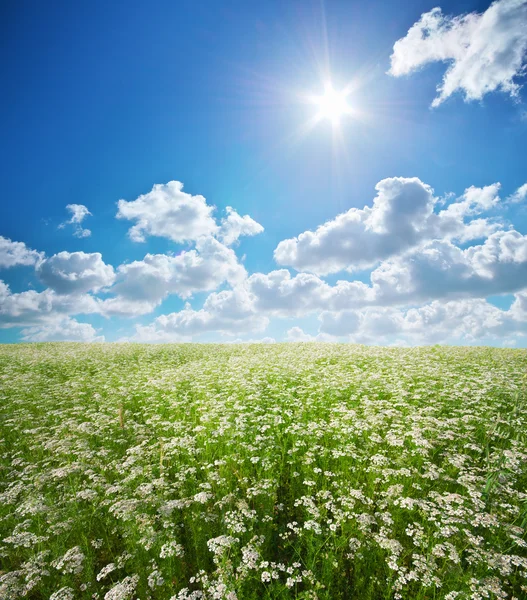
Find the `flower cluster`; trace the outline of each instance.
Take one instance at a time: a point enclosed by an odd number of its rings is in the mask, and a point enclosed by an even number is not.
[[[480,348],[384,348],[314,343],[261,345],[171,345],[167,346],[54,344],[0,346],[0,598],[49,598],[53,600],[255,600],[259,598],[356,600],[434,598],[441,600],[523,599],[527,595],[527,351]]]

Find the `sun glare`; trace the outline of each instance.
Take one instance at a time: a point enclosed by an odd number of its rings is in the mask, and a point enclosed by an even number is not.
[[[319,106],[318,119],[330,119],[334,124],[339,123],[342,116],[351,112],[351,107],[348,105],[345,92],[338,92],[333,88],[331,84],[327,84],[326,86],[324,95],[319,97],[315,98],[315,103]]]

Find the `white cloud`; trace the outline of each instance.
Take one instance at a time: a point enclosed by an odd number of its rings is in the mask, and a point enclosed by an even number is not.
[[[21,335],[22,340],[28,342],[72,341],[87,342],[104,342],[104,336],[98,336],[96,331],[91,324],[85,323],[80,323],[74,319],[70,318],[66,318],[59,321],[45,325],[30,327],[22,330]]]
[[[77,204],[69,204],[65,207],[72,215],[68,222],[72,224],[79,224],[88,216],[92,214],[85,205]]]
[[[227,335],[237,335],[249,332],[261,332],[267,327],[268,319],[261,315],[255,314],[250,299],[243,290],[224,291],[209,295],[201,310],[194,310],[188,305],[181,311],[157,317],[149,326],[136,325],[136,332],[130,341],[149,342],[190,341],[201,334],[210,333],[217,333]]]
[[[106,317],[128,317],[126,318],[136,317],[147,314],[153,311],[159,303],[158,299],[154,301],[142,300],[136,300],[125,298],[121,296],[116,296],[103,299],[96,299],[97,312]]]
[[[315,336],[305,333],[299,326],[294,326],[287,331],[286,336],[286,341],[291,342],[334,342],[338,341],[338,336],[331,335],[326,333],[320,332]]]
[[[479,341],[492,341],[506,338],[510,340],[510,336],[527,334],[527,318],[519,319],[512,310],[502,310],[483,299],[471,299],[446,302],[438,301],[416,308],[404,309],[388,308],[370,308],[360,311],[342,311],[338,313],[324,312],[320,315],[320,332],[335,336],[344,337],[356,342],[383,345],[395,338],[399,341],[421,344],[440,343],[475,343]]]
[[[495,232],[481,245],[472,246],[463,250],[447,241],[433,241],[413,250],[405,255],[388,260],[371,273],[371,278],[374,296],[374,303],[383,305],[413,303],[433,299],[459,297],[484,297],[488,295],[509,293],[518,291],[527,286],[527,237],[512,230]]]
[[[525,183],[516,190],[512,195],[508,197],[508,200],[513,203],[519,203],[524,201],[527,197],[527,183]]]
[[[449,65],[432,106],[436,107],[457,91],[463,92],[466,101],[482,99],[485,94],[499,90],[515,97],[521,87],[513,80],[524,73],[524,63],[527,50],[527,0],[498,0],[490,5],[486,12],[446,17],[438,7],[426,13],[410,28],[406,36],[394,44],[389,74],[397,77],[410,74],[424,66],[434,62],[447,62]]]
[[[68,252],[63,251],[40,262],[37,266],[37,275],[42,282],[59,294],[82,294],[89,291],[98,291],[112,284],[115,277],[113,267],[104,263],[100,253]]]
[[[215,207],[207,204],[205,198],[200,195],[193,196],[183,191],[183,182],[171,181],[166,184],[155,184],[150,192],[140,196],[134,201],[119,200],[117,218],[137,221],[129,231],[129,236],[133,241],[144,242],[147,235],[164,237],[178,243],[198,240],[203,236],[216,236],[223,244],[230,246],[242,236],[255,236],[265,229],[248,215],[241,216],[231,207],[226,208],[227,216],[222,219],[219,226],[212,215]]]
[[[335,311],[352,306],[360,307],[373,301],[373,289],[362,282],[339,281],[335,286],[331,286],[316,276],[301,273],[292,278],[288,270],[279,270],[267,274],[257,273],[235,286],[234,289],[211,293],[207,298],[201,310],[192,310],[189,305],[182,311],[159,317],[149,326],[138,326],[133,341],[161,341],[190,340],[201,334],[214,332],[231,335],[240,335],[246,332],[260,331],[267,325],[270,316],[287,317],[300,316],[330,308]],[[109,308],[114,299],[107,299],[102,302],[100,309],[103,314],[111,314]],[[125,310],[118,310],[122,298],[116,297],[114,307],[114,314],[124,314]],[[126,309],[133,313],[135,304]]]
[[[79,228],[76,228],[73,234],[75,237],[80,238],[85,238],[91,236],[91,230],[83,228],[77,227]]]
[[[238,275],[234,252],[232,262],[226,261],[237,275],[229,281],[235,290],[210,294],[202,310],[196,311],[189,308],[158,319],[152,325],[138,329],[136,339],[190,339],[201,333],[216,331],[235,335],[260,326],[260,320],[272,316],[285,318],[323,312],[337,314],[344,311],[348,324],[355,323],[358,309],[378,308],[377,312],[368,313],[379,323],[383,322],[387,332],[393,327],[393,319],[386,320],[385,307],[410,305],[440,299],[483,298],[489,295],[515,292],[527,287],[527,237],[513,230],[493,232],[482,244],[461,249],[450,241],[439,240],[427,241],[383,262],[370,275],[371,282],[339,280],[332,286],[315,274],[299,273],[293,276],[285,269],[265,273],[255,273],[246,279]],[[187,261],[183,252],[179,257],[153,256],[132,265],[138,270],[125,271],[126,277],[111,290],[119,295],[101,302],[100,309],[103,314],[147,313],[165,293],[179,293],[183,298],[197,285],[184,269]],[[451,231],[450,220],[459,220],[459,215],[474,214],[496,205],[497,185],[484,188],[469,188],[461,199],[436,215],[436,220],[428,219],[427,228]],[[220,253],[233,252],[210,237],[214,247],[223,248]],[[221,263],[209,272],[220,273]],[[120,307],[121,302],[130,302],[131,306]],[[212,289],[223,276],[210,284]],[[208,277],[198,277],[199,281],[208,281]],[[192,280],[193,284],[181,285]]]
[[[30,266],[34,265],[42,258],[42,254],[34,250],[30,249],[22,242],[11,241],[11,240],[0,235],[0,268],[7,268],[17,266]]]
[[[326,306],[332,291],[331,286],[314,275],[302,273],[294,277],[290,275],[289,271],[282,269],[265,274],[261,273],[256,273],[250,276],[247,281],[247,288],[251,295],[255,310],[279,316],[292,316],[305,314],[317,310],[321,310]]]
[[[331,307],[335,310],[352,306],[361,306],[372,303],[374,299],[374,292],[368,285],[358,281],[338,281],[335,285],[331,286],[314,274],[300,273],[292,277],[288,270],[282,269],[265,274],[257,273],[250,276],[245,285],[251,296],[255,311],[273,315],[287,317],[304,315]]]
[[[371,208],[366,206],[362,209],[353,208],[317,228],[316,232],[306,231],[295,238],[281,241],[273,254],[278,264],[291,266],[300,271],[309,271],[322,275],[336,272],[346,269],[357,269],[366,268],[391,255],[402,251],[418,242],[421,237],[420,231],[433,211],[434,201],[432,189],[417,178],[392,178],[383,180],[376,185],[377,195]]]
[[[483,298],[489,295],[512,293],[527,287],[527,237],[513,230],[494,232],[481,244],[462,249],[450,242],[438,240],[427,242],[400,255],[382,262],[370,275],[371,283],[340,280],[331,286],[317,275],[302,273],[293,276],[285,269],[273,271],[267,274],[255,273],[248,278],[244,285],[250,297],[255,313],[283,317],[301,316],[325,310],[335,312],[372,306],[409,305],[436,299]]]
[[[49,289],[39,292],[31,290],[13,294],[4,282],[0,280],[0,328],[6,328],[18,326],[28,326],[59,321],[68,315],[98,313],[99,309],[96,299],[88,295],[59,295]]]
[[[515,294],[515,299],[511,306],[510,311],[512,316],[519,321],[527,321],[527,289],[526,291]]]
[[[147,254],[143,260],[121,265],[118,269],[118,279],[111,292],[126,300],[149,302],[154,306],[169,294],[175,294],[183,298],[189,298],[193,293],[213,290],[226,281],[233,286],[244,280],[247,272],[239,262],[234,251],[212,237],[202,237],[197,241],[195,250],[185,251],[176,256]]]
[[[263,226],[252,219],[249,215],[241,216],[231,207],[226,207],[227,217],[222,219],[220,229],[218,233],[218,237],[222,242],[228,246],[234,243],[242,236],[253,236],[263,232],[264,230]]]
[[[465,217],[478,215],[494,208],[499,204],[499,191],[501,186],[499,183],[495,183],[481,188],[471,186],[465,190],[462,199],[449,205],[445,210],[440,212],[439,217],[440,219],[453,221],[453,225],[458,226],[460,221]],[[444,231],[444,225],[439,229]]]
[[[527,237],[513,230],[494,232],[481,244],[462,249],[450,242],[437,240],[424,243],[399,256],[386,260],[370,274],[370,284],[359,281],[338,280],[333,286],[316,275],[301,272],[292,277],[287,269],[276,270],[269,273],[253,273],[243,284],[255,314],[283,317],[302,316],[326,310],[334,312],[371,306],[404,306],[437,299],[483,298],[489,295],[512,293],[527,287]]]
[[[276,259],[301,271],[293,275],[286,269],[248,275],[232,247],[240,236],[257,234],[263,229],[257,222],[228,208],[225,218],[217,225],[203,198],[197,201],[214,223],[214,231],[196,236],[195,247],[175,254],[146,254],[143,260],[122,264],[116,269],[104,263],[100,253],[62,252],[47,258],[22,244],[3,239],[5,264],[34,264],[37,276],[49,288],[41,292],[33,290],[12,294],[8,286],[0,281],[0,328],[23,326],[22,339],[33,340],[69,339],[94,340],[99,337],[91,325],[73,320],[73,315],[100,314],[106,317],[133,317],[151,312],[170,294],[186,299],[199,292],[211,292],[199,310],[187,304],[183,310],[159,316],[147,325],[137,325],[132,341],[186,341],[219,339],[257,341],[272,317],[289,318],[318,313],[321,324],[319,333],[313,337],[291,322],[285,338],[291,341],[334,341],[338,339],[392,344],[499,339],[508,344],[516,343],[527,321],[527,238],[489,214],[501,214],[500,184],[467,188],[462,196],[435,197],[432,188],[416,178],[392,178],[379,181],[373,205],[348,211],[314,230],[280,243],[275,251]],[[344,270],[349,272],[373,266],[369,282],[340,280],[328,284],[320,275]],[[501,311],[483,299],[490,295],[517,293],[510,311]],[[83,210],[71,211],[76,223],[83,220]],[[179,191],[195,209],[195,198]],[[154,235],[151,222],[143,231],[144,235]],[[217,291],[225,284],[232,289]]]
[[[308,342],[315,341],[316,338],[310,334],[306,334],[300,327],[294,326],[287,331],[286,336],[286,340],[290,342]]]
[[[63,320],[65,316],[84,314],[100,314],[106,317],[129,317],[142,315],[150,312],[154,309],[156,304],[150,302],[129,300],[118,297],[101,299],[85,293],[59,294],[49,288],[41,292],[30,290],[13,294],[5,283],[0,280],[0,329],[21,326],[29,326],[53,323]]]
[[[434,196],[432,188],[417,178],[394,177],[382,180],[376,186],[377,194],[371,207],[366,206],[362,209],[353,208],[317,228],[314,232],[307,231],[294,238],[281,241],[273,254],[278,264],[294,267],[297,271],[308,271],[322,275],[338,272],[344,270],[352,271],[371,267],[380,261],[401,253],[429,239],[441,238],[465,241],[485,236],[496,230],[500,226],[486,219],[475,219],[466,223],[465,218],[471,218],[493,208],[498,202],[499,183],[480,189],[473,187],[467,189],[461,199],[450,204],[447,208],[435,213],[434,208],[438,201]]]
[[[119,200],[117,218],[135,221],[137,222],[128,232],[131,239],[137,242],[144,242],[147,236],[153,236],[164,237],[178,243],[197,240],[201,236],[211,235],[217,233],[218,227],[212,215],[215,207],[207,205],[205,198],[200,195],[193,196],[183,191],[183,183],[176,181],[170,181],[166,184],[155,184],[149,193],[141,195],[134,201]]]
[[[92,214],[85,205],[78,204],[69,204],[65,207],[71,214],[71,218],[59,225],[59,228],[63,228],[70,223],[74,226],[74,230],[73,234],[75,237],[82,238],[88,237],[91,235],[91,231],[82,227],[81,224],[86,217]]]

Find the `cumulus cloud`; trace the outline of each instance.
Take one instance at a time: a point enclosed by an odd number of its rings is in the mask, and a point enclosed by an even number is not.
[[[102,299],[86,293],[82,294],[75,293],[67,294],[60,294],[49,288],[41,292],[30,290],[19,293],[12,293],[7,284],[0,280],[0,329],[21,326],[30,326],[60,322],[67,316],[85,314],[99,314],[106,317],[132,317],[149,313],[155,308],[155,304],[149,302],[129,300],[117,297]]]
[[[78,204],[69,204],[65,207],[72,215],[68,222],[74,224],[81,224],[85,217],[92,214],[86,206]]]
[[[322,310],[331,296],[332,288],[325,282],[314,275],[302,273],[294,277],[290,275],[289,271],[282,269],[265,274],[261,273],[255,273],[249,277],[246,286],[251,295],[255,310],[278,316],[298,316],[316,310]]]
[[[17,266],[33,266],[42,258],[43,254],[31,249],[30,249],[22,242],[11,241],[11,240],[0,235],[0,268],[7,268]]]
[[[508,200],[513,203],[519,203],[524,201],[527,197],[527,183],[525,183],[516,190],[512,195],[508,197]]]
[[[394,45],[389,74],[397,77],[409,74],[433,62],[448,62],[449,66],[438,89],[438,95],[431,104],[435,108],[457,91],[464,93],[465,101],[480,100],[488,93],[499,90],[517,97],[520,87],[515,78],[523,74],[527,49],[527,0],[497,0],[483,13],[473,13],[457,16],[445,16],[439,7],[422,14],[420,19],[409,30],[406,36],[398,40]]]
[[[101,253],[68,252],[64,251],[47,258],[39,263],[36,270],[39,278],[43,283],[59,294],[81,294],[91,291],[98,291],[112,284],[115,277],[113,266],[104,264]]]
[[[527,237],[514,230],[493,232],[483,243],[463,249],[448,241],[434,240],[412,249],[401,255],[382,262],[370,275],[370,282],[340,280],[331,285],[316,275],[303,272],[293,276],[285,269],[264,273],[251,274],[243,284],[255,313],[286,318],[306,315],[323,311],[336,312],[370,307],[404,306],[438,299],[483,298],[487,296],[517,292],[527,287]]]
[[[471,186],[466,189],[461,199],[451,204],[439,214],[439,220],[452,220],[452,227],[459,225],[460,220],[468,216],[472,217],[495,208],[500,203],[499,192],[501,186],[498,182],[481,188]],[[438,230],[444,230],[445,226],[443,225]]]
[[[344,337],[355,342],[384,345],[394,338],[400,341],[420,344],[441,343],[473,343],[498,340],[512,336],[527,334],[527,318],[519,319],[512,309],[502,310],[483,299],[471,299],[444,302],[436,300],[429,304],[417,308],[399,309],[391,307],[344,311],[336,313],[325,311],[320,315],[320,332],[340,338]]]
[[[147,254],[143,260],[121,265],[118,269],[118,279],[111,292],[126,300],[149,302],[156,306],[167,294],[174,294],[186,299],[196,292],[213,290],[226,281],[233,286],[241,282],[246,276],[246,271],[239,262],[234,251],[212,237],[202,237],[197,241],[195,249],[182,252],[176,256],[160,254],[156,255]]]
[[[86,217],[92,214],[85,205],[78,204],[67,204],[66,209],[71,213],[71,218],[59,225],[59,228],[64,228],[65,226],[70,224],[74,226],[74,230],[73,234],[75,237],[82,238],[88,237],[92,234],[90,230],[82,227],[81,224]]]
[[[374,301],[372,288],[361,282],[338,281],[336,285],[331,286],[315,275],[301,273],[292,277],[288,270],[279,270],[266,274],[256,273],[230,290],[210,293],[201,310],[192,310],[189,305],[182,311],[159,317],[150,325],[137,327],[134,341],[186,341],[204,333],[216,332],[231,335],[239,335],[264,329],[272,316],[285,318],[304,315],[328,309],[341,310],[351,306],[360,307]],[[101,307],[103,313],[106,307]],[[105,299],[104,304],[110,301]]]
[[[462,197],[436,213],[434,209],[438,201],[434,196],[432,188],[417,178],[394,177],[382,180],[376,186],[377,194],[371,207],[366,206],[362,209],[353,208],[320,226],[314,231],[307,231],[294,238],[281,241],[273,253],[278,264],[293,267],[299,271],[308,271],[321,275],[325,275],[345,270],[350,271],[370,268],[380,261],[401,253],[427,240],[439,238],[466,241],[486,236],[499,228],[499,224],[487,219],[473,219],[478,215],[493,208],[499,201],[498,192],[500,185],[496,184],[482,188],[469,187]]]
[[[515,340],[514,327],[522,334],[527,313],[527,238],[488,213],[501,214],[500,183],[466,189],[462,196],[435,197],[432,188],[417,178],[396,178],[383,179],[376,187],[377,195],[370,206],[352,209],[315,229],[280,243],[274,253],[278,262],[296,268],[296,275],[285,269],[248,275],[232,247],[242,235],[255,235],[264,229],[257,222],[230,209],[217,225],[204,199],[196,201],[215,224],[212,232],[196,234],[194,248],[175,254],[146,254],[143,260],[121,264],[116,270],[104,262],[100,253],[62,252],[47,258],[21,244],[4,239],[4,264],[34,264],[37,276],[47,289],[41,292],[33,290],[13,294],[5,283],[0,282],[0,328],[24,326],[23,340],[75,339],[94,340],[99,337],[91,325],[73,320],[74,315],[99,314],[108,317],[133,317],[150,313],[170,294],[187,300],[199,292],[211,292],[199,310],[187,304],[183,310],[159,316],[149,324],[136,326],[133,341],[192,341],[219,335],[235,341],[241,338],[259,339],[272,317],[289,318],[318,313],[322,325],[316,337],[303,332],[299,326],[290,326],[285,338],[290,341],[346,339],[371,343],[425,343],[447,339],[471,340],[470,327],[477,339],[497,338],[500,327],[504,332],[500,339],[511,343]],[[339,280],[332,284],[322,278],[325,274],[373,267],[368,281]],[[501,311],[483,299],[490,295],[517,293],[510,311]],[[141,230],[145,235],[157,235],[149,222]],[[195,197],[183,193],[179,184],[179,191],[194,207]],[[163,188],[161,206],[170,203]],[[83,220],[82,210],[71,218]],[[521,197],[524,185],[515,194]]]
[[[136,300],[119,296],[102,299],[96,298],[97,312],[107,318],[118,317],[132,318],[147,314],[153,311],[159,303],[159,300]]]
[[[88,314],[100,312],[97,300],[88,294],[70,296],[60,295],[49,289],[40,292],[30,290],[19,293],[12,293],[7,284],[0,280],[0,328],[6,328],[20,326],[29,326],[63,320],[65,316],[75,314]]]
[[[129,237],[136,242],[144,242],[147,236],[153,236],[164,237],[178,243],[197,240],[201,236],[211,235],[217,232],[218,227],[212,215],[215,207],[207,205],[205,198],[199,194],[194,196],[183,191],[183,183],[176,181],[170,181],[166,184],[155,184],[149,193],[141,195],[134,201],[119,200],[117,218],[135,221],[135,225],[129,229]]]
[[[99,336],[91,324],[85,323],[81,323],[71,318],[66,318],[59,321],[46,325],[31,327],[22,330],[21,335],[22,340],[28,342],[74,341],[83,342],[104,342],[104,336]]]
[[[290,342],[310,342],[316,340],[315,336],[310,335],[305,333],[300,327],[294,326],[287,331],[286,336],[286,340]]]
[[[511,306],[510,311],[511,315],[518,321],[527,321],[527,291],[515,294],[515,299]]]
[[[230,246],[242,236],[255,236],[265,229],[248,215],[241,216],[231,207],[226,208],[227,216],[218,224],[213,216],[215,207],[208,205],[204,197],[200,195],[193,196],[183,191],[183,182],[171,181],[166,184],[155,184],[150,192],[140,196],[134,201],[119,200],[117,217],[137,222],[128,232],[131,240],[143,243],[148,235],[168,238],[175,242],[180,243],[199,240],[202,236],[216,236],[223,244]]]
[[[157,317],[152,324],[145,326],[136,326],[136,332],[131,341],[149,342],[190,341],[197,336],[212,332],[227,335],[238,335],[242,333],[264,331],[270,321],[266,317],[255,313],[250,300],[242,289],[213,293],[207,298],[202,309],[194,311],[188,303],[183,310],[169,314]]]
[[[274,257],[278,264],[291,266],[300,271],[309,271],[322,275],[336,272],[346,269],[357,269],[366,268],[395,253],[400,252],[416,243],[420,237],[419,233],[427,219],[433,213],[434,200],[432,189],[417,178],[392,178],[383,180],[376,185],[377,195],[373,202],[373,207],[366,206],[362,209],[353,208],[317,228],[314,232],[308,230],[297,237],[280,242],[274,252]]]
[[[374,292],[371,287],[360,281],[338,281],[333,287],[314,274],[300,273],[292,277],[288,270],[282,269],[265,274],[257,273],[250,276],[246,283],[246,288],[250,293],[254,306],[255,311],[261,311],[265,313],[283,317],[300,316],[331,307],[335,310],[352,306],[361,306],[374,302]]]
[[[249,216],[250,215],[241,216],[231,207],[226,207],[227,217],[222,219],[220,229],[218,233],[218,238],[227,246],[231,245],[235,242],[242,236],[253,236],[263,232],[264,230],[263,226],[258,223]]]
[[[463,250],[447,241],[436,241],[430,242],[402,256],[386,261],[371,273],[371,279],[375,304],[400,304],[424,301],[431,299],[459,297],[484,297],[488,295],[511,293],[522,289],[527,286],[527,237],[513,230],[497,232],[488,237],[483,244],[472,246]]]
[[[266,273],[254,273],[238,286],[247,294],[247,304],[255,315],[261,315],[288,318],[302,316],[323,311],[337,312],[372,307],[404,306],[438,299],[483,298],[487,296],[517,292],[527,287],[527,237],[513,230],[494,232],[483,243],[463,249],[448,241],[435,240],[414,248],[399,256],[385,261],[370,274],[370,282],[340,280],[331,285],[315,274],[299,273],[293,276],[288,270],[282,269]]]

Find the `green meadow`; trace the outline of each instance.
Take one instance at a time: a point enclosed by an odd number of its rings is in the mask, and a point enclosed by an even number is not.
[[[66,343],[0,346],[0,597],[60,600],[187,599],[462,600],[527,599],[527,351],[481,347],[383,348],[341,344],[123,345]]]

